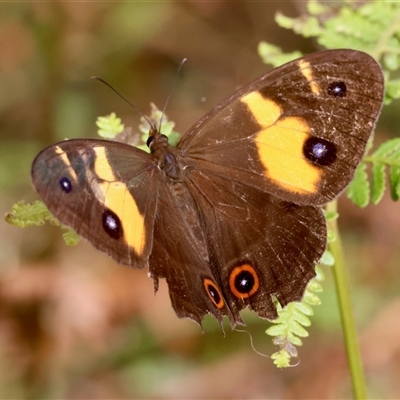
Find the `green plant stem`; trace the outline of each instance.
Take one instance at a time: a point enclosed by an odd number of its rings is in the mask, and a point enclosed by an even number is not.
[[[359,348],[355,323],[351,303],[349,284],[344,262],[340,235],[337,224],[337,219],[328,222],[330,228],[337,239],[329,244],[329,248],[335,259],[335,264],[333,268],[338,301],[347,356],[353,387],[354,398],[358,400],[367,398],[366,388],[364,375]],[[333,201],[327,205],[327,211],[337,211],[337,201]]]

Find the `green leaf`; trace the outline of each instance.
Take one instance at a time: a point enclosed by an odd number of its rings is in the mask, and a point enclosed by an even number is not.
[[[293,303],[296,310],[294,314],[296,315],[299,313],[301,313],[307,316],[311,316],[314,315],[313,309],[307,304],[306,304],[302,302],[295,302]],[[308,291],[313,290],[314,283],[318,280],[316,279],[312,279],[308,285],[307,288]],[[306,325],[309,326],[311,325]]]
[[[382,143],[374,153],[370,156],[367,158],[371,161],[379,160],[379,161],[383,162],[387,161],[384,159],[386,158],[392,153],[400,149],[400,138],[395,138],[393,139],[387,140],[386,142]]]
[[[398,198],[398,191],[399,181],[398,177],[400,165],[400,138],[394,138],[381,144],[373,154],[364,159],[372,163],[371,176],[371,200],[373,204],[377,204],[383,197],[385,190],[385,175],[386,167],[390,166],[389,179],[392,199],[396,201]]]
[[[266,331],[266,334],[274,337],[273,343],[280,347],[280,351],[272,355],[275,364],[281,368],[290,366],[291,357],[297,357],[297,351],[295,346],[301,346],[302,342],[301,337],[308,337],[308,331],[304,328],[311,326],[311,321],[309,317],[313,315],[313,310],[311,306],[320,304],[320,300],[317,295],[313,292],[322,290],[320,283],[324,278],[324,274],[320,267],[316,267],[316,277],[308,283],[302,302],[291,302],[282,309],[278,304],[277,309],[278,313],[278,317]]]
[[[280,336],[285,334],[286,332],[285,326],[284,326],[280,324],[274,324],[276,325],[272,325],[265,331],[268,335],[273,336]]]
[[[385,165],[379,162],[374,162],[371,171],[371,203],[375,204],[379,203],[383,196],[386,188],[385,185]]]
[[[399,58],[397,54],[393,53],[385,53],[383,58],[383,62],[386,68],[392,71],[394,71],[398,69],[399,67]]]
[[[297,18],[299,19],[287,17],[282,14],[278,12],[275,17],[275,20],[280,27],[287,29],[292,29],[295,33],[300,34],[305,37],[314,37],[319,35],[322,33],[322,29],[317,18],[312,16],[305,18]]]
[[[61,225],[57,219],[52,215],[46,206],[42,201],[38,200],[34,202],[26,204],[24,201],[20,201],[13,205],[11,211],[5,215],[5,221],[10,224],[20,227],[40,226],[45,224],[46,221],[51,223],[51,224],[60,226]]]
[[[389,101],[393,99],[396,99],[400,98],[400,79],[395,79],[397,80],[391,80],[386,82],[385,87],[385,96]],[[387,105],[387,100],[386,103]]]
[[[353,179],[347,189],[347,196],[353,203],[362,208],[366,207],[368,205],[370,197],[370,189],[368,180],[368,176],[366,172],[366,163],[361,163],[357,168]]]
[[[281,27],[287,29],[295,30],[296,23],[298,23],[298,19],[288,17],[279,12],[277,12],[277,13],[275,16],[275,22]]]
[[[339,215],[338,212],[334,211],[329,211],[323,210],[324,212],[325,217],[327,221],[332,221],[338,219]]]
[[[334,264],[334,259],[332,253],[328,250],[326,250],[323,255],[320,261],[320,265],[321,264],[328,266],[333,266]]]
[[[262,40],[258,45],[258,53],[265,64],[270,64],[277,67],[286,63],[302,56],[301,52],[297,51],[290,53],[283,53],[281,49],[274,45],[268,43]]]
[[[389,177],[391,197],[393,201],[397,201],[399,199],[400,195],[400,167],[394,166],[393,165],[390,169]]]
[[[330,243],[335,241],[336,240],[336,236],[335,232],[333,232],[329,230],[328,231],[327,242]]]
[[[351,3],[342,7],[323,5],[316,1],[308,1],[307,6],[308,14],[297,18],[290,18],[278,12],[275,18],[277,23],[283,28],[290,29],[304,37],[316,37],[319,44],[327,48],[352,48],[364,51],[371,52],[380,44],[389,64],[393,69],[397,63],[396,58],[399,48],[398,40],[394,35],[397,30],[397,18],[400,6],[394,2],[370,2],[360,6],[356,6]],[[382,38],[387,39],[386,48],[383,44]]]
[[[398,149],[391,154],[390,159],[396,162],[397,160],[398,164],[394,164],[390,166],[389,175],[389,180],[391,197],[393,201],[397,201],[400,197],[400,149]]]
[[[67,245],[72,246],[76,245],[80,241],[80,236],[71,229],[60,223],[58,219],[50,212],[45,204],[42,201],[38,200],[34,202],[26,204],[24,201],[20,201],[13,205],[11,211],[5,215],[5,221],[10,224],[23,228],[33,226],[42,226],[47,222],[53,225],[59,226],[66,231],[63,235],[65,241]]]
[[[103,117],[101,116],[97,118],[96,124],[99,128],[97,132],[99,136],[100,136],[106,139],[114,139],[116,136],[124,131],[124,126],[121,122],[121,119],[117,117],[115,113],[111,113],[109,116]]]
[[[307,330],[304,329],[301,324],[294,321],[292,323],[291,330],[292,334],[301,337],[308,337],[309,335],[307,331]],[[294,341],[293,342],[295,345]]]
[[[313,280],[309,285],[309,289],[316,293],[324,291],[322,285],[315,280]],[[312,310],[312,308],[309,309]]]
[[[319,282],[323,282],[325,279],[325,274],[322,268],[318,265],[317,265],[315,269],[316,275],[315,280]]]
[[[330,10],[328,8],[317,1],[316,0],[312,0],[307,3],[307,10],[310,15],[319,15],[325,13]]]
[[[293,319],[303,326],[307,327],[311,326],[311,322],[309,318],[303,313],[299,310],[294,310],[293,315]],[[299,336],[303,336],[301,335],[299,334]],[[308,335],[307,332],[306,334]],[[304,335],[303,337],[305,337]]]
[[[80,237],[73,229],[66,227],[64,228],[68,230],[63,234],[63,236],[64,242],[69,246],[75,246],[79,243],[80,239]]]
[[[289,332],[287,335],[287,342],[294,346],[302,346],[303,343],[301,339],[292,332]],[[308,332],[306,331],[305,331],[306,333]]]
[[[271,354],[271,358],[276,366],[279,368],[285,368],[290,367],[291,354],[288,351],[284,350],[279,350],[281,351]]]
[[[303,297],[302,302],[304,304],[308,304],[312,306],[320,305],[321,303],[321,301],[319,297],[315,294],[310,291],[306,291]]]

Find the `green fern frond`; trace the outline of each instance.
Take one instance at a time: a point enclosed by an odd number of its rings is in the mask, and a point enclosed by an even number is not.
[[[383,197],[386,187],[385,182],[386,168],[389,167],[389,182],[391,190],[391,196],[394,201],[397,201],[399,197],[398,193],[400,165],[400,138],[395,138],[384,143],[371,155],[365,158],[365,162],[372,162],[371,185],[371,202],[376,205]]]
[[[40,226],[48,222],[54,225],[60,226],[61,225],[57,219],[52,215],[44,203],[38,200],[34,202],[27,204],[23,201],[20,201],[13,205],[11,211],[5,215],[5,221],[10,224],[20,227]]]
[[[400,79],[398,79],[390,80],[386,79],[385,90],[385,101],[384,103],[385,105],[390,103],[392,99],[395,99],[400,98]]]
[[[99,128],[97,132],[100,137],[107,139],[114,139],[116,136],[124,131],[124,124],[121,123],[121,119],[117,117],[114,112],[109,115],[104,117],[101,116],[96,119],[96,124]]]
[[[66,226],[61,224],[61,228],[64,230],[66,230],[67,231],[63,233],[63,239],[67,246],[76,246],[79,242],[81,238],[72,228]]]
[[[400,138],[394,138],[383,143],[370,155],[365,157],[363,162],[358,167],[353,180],[347,190],[347,195],[354,203],[360,207],[364,207],[370,203],[377,204],[381,201],[386,189],[386,172],[389,167],[389,182],[391,197],[393,201],[397,201],[400,196]],[[371,182],[368,181],[368,175],[366,171],[369,162],[371,165]]]
[[[307,3],[307,14],[297,18],[291,18],[277,12],[275,20],[282,28],[289,29],[306,38],[315,37],[318,44],[328,49],[341,48],[351,48],[369,53],[377,59],[381,59],[386,71],[385,75],[386,81],[385,104],[389,104],[393,99],[400,98],[400,79],[391,80],[389,71],[395,71],[399,69],[400,63],[400,2],[374,1],[358,5],[353,1],[344,6],[338,3],[327,6],[314,0]],[[280,65],[279,60],[287,61],[291,59],[292,53],[285,56],[276,45],[273,52],[270,51],[268,43],[262,42],[259,46],[259,53],[264,62],[276,66]]]
[[[266,334],[274,337],[273,344],[279,346],[280,350],[270,355],[274,363],[278,368],[283,368],[292,366],[291,359],[298,356],[296,347],[303,345],[301,338],[308,337],[308,333],[306,329],[311,326],[311,321],[309,317],[314,316],[313,307],[322,304],[318,294],[324,290],[321,284],[325,279],[325,275],[320,266],[316,266],[316,276],[308,283],[301,302],[294,302],[290,303],[283,308],[277,303],[278,319],[271,321],[272,325],[266,330]],[[327,248],[318,265],[333,266],[335,262],[333,255]],[[328,211],[324,210],[324,214],[327,221],[332,221],[338,219],[338,213],[335,211]],[[334,242],[336,238],[333,232],[328,229],[328,243]]]
[[[290,29],[304,37],[316,37],[317,43],[326,48],[351,48],[367,52],[378,58],[383,54],[387,54],[387,63],[396,69],[399,54],[396,59],[395,55],[400,45],[395,37],[398,33],[398,24],[400,20],[400,8],[399,3],[375,1],[359,5],[349,2],[346,6],[339,3],[329,6],[323,5],[317,1],[308,1],[307,6],[307,14],[297,18],[291,18],[278,13],[275,21],[283,28]]]
[[[304,37],[314,37],[318,36],[322,34],[322,28],[319,23],[317,18],[313,16],[308,16],[305,18],[291,18],[284,15],[280,13],[277,13],[275,19],[278,25],[284,28],[293,30],[294,32],[303,36]]]
[[[305,328],[311,327],[311,321],[309,317],[314,314],[313,307],[322,303],[316,293],[323,291],[320,282],[324,280],[324,274],[320,268],[316,266],[316,277],[311,280],[308,284],[301,302],[294,302],[290,303],[283,308],[278,305],[278,319],[271,321],[272,325],[266,330],[266,334],[274,337],[273,343],[281,349],[270,356],[277,367],[282,368],[291,366],[291,359],[298,356],[296,347],[302,346],[302,338],[308,337],[308,332]]]
[[[393,201],[397,201],[400,197],[400,166],[396,165],[392,165],[391,167],[390,165],[389,175],[390,191],[391,197]],[[396,160],[400,160],[400,149],[392,153],[392,157],[396,159]]]
[[[274,65],[272,66],[277,67],[286,63],[302,56],[302,52],[296,51],[289,53],[285,53],[277,46],[268,43],[262,40],[258,45],[258,53],[264,63]]]
[[[366,170],[367,166],[363,161],[357,168],[354,176],[346,191],[347,197],[355,204],[359,207],[362,208],[366,207],[369,203],[370,199],[370,185],[368,179],[368,175]]]
[[[23,228],[33,226],[42,226],[47,222],[53,225],[61,227],[62,229],[67,231],[63,235],[65,241],[67,245],[72,246],[76,245],[80,241],[80,236],[75,233],[72,229],[60,223],[58,219],[54,217],[43,202],[39,200],[28,204],[23,201],[20,201],[13,205],[11,211],[5,215],[5,221],[10,224]]]

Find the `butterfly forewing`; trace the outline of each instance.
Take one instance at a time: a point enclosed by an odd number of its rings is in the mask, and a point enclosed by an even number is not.
[[[71,227],[79,234],[89,240],[94,246],[110,255],[120,263],[140,268],[145,266],[152,247],[152,241],[154,218],[157,200],[158,181],[155,176],[157,171],[149,154],[131,146],[115,142],[95,140],[71,140],[58,143],[43,150],[36,158],[32,167],[32,180],[39,194],[49,209],[62,223]]]
[[[365,151],[366,144],[372,132],[381,109],[383,97],[383,77],[379,64],[367,54],[350,50],[333,50],[313,54],[275,69],[237,92],[199,121],[182,139],[179,145],[188,163],[252,186],[298,204],[322,205],[334,198],[348,185]]]

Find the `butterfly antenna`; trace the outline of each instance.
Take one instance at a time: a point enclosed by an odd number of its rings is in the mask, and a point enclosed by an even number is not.
[[[164,107],[162,111],[161,116],[159,123],[159,127],[158,131],[160,131],[163,118],[165,114],[166,108],[168,104],[172,94],[177,82],[177,79],[182,68],[184,64],[187,60],[187,58],[184,58],[180,63],[174,79],[173,84],[167,97]]]
[[[237,329],[235,327],[234,331],[241,333],[247,333],[249,336],[250,340],[250,344],[254,352],[260,356],[268,358],[270,357],[268,355],[261,352],[256,349],[254,343],[252,334],[248,331],[247,330]]]
[[[143,118],[148,122],[149,126],[153,129],[155,129],[154,125],[151,122],[139,109],[126,98],[119,92],[110,84],[101,78],[96,76],[92,76],[91,79],[95,79],[101,82],[107,86],[112,90],[121,98],[128,104]]]

